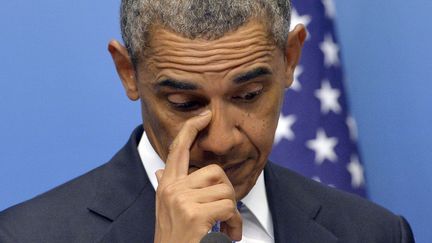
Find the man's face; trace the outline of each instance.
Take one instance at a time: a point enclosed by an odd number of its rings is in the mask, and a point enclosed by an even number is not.
[[[272,42],[265,27],[258,22],[253,21],[219,39],[211,41],[199,39],[193,40],[181,36],[164,28],[153,28],[150,52],[146,60],[137,66],[137,86],[142,105],[142,112],[145,130],[153,146],[162,159],[166,160],[171,143],[187,120],[208,109],[213,113],[210,124],[199,133],[190,151],[190,173],[209,164],[218,164],[223,168],[235,189],[238,200],[244,197],[254,185],[265,165],[272,146],[285,88],[291,84],[293,70],[287,62],[285,53]]]

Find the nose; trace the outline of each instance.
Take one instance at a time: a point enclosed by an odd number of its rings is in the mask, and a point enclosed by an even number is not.
[[[222,108],[224,107],[220,107],[218,108],[212,109],[212,119],[208,127],[201,132],[197,142],[198,147],[203,151],[213,154],[217,156],[223,156],[228,154],[234,150],[241,142],[241,128],[237,124],[235,112],[231,112],[227,109]]]

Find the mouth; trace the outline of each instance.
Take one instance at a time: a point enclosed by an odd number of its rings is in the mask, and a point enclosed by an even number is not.
[[[237,162],[225,164],[221,165],[217,163],[209,163],[203,166],[190,165],[189,169],[189,173],[191,173],[200,169],[208,165],[213,164],[218,164],[224,170],[227,175],[231,175],[232,174],[240,168],[244,166],[245,163],[251,159],[249,158],[246,159],[238,162]]]
[[[236,170],[242,167],[243,167],[243,165],[250,159],[248,158],[244,160],[236,163],[229,164],[223,167],[223,169],[227,175],[233,174]]]

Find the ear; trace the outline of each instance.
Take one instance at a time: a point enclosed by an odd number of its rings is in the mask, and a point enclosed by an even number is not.
[[[116,40],[111,40],[108,45],[108,50],[110,53],[114,62],[118,74],[122,82],[124,88],[129,99],[134,101],[139,99],[139,94],[137,86],[137,83],[134,66],[128,53],[126,48]]]
[[[305,27],[303,24],[299,24],[289,33],[288,37],[285,50],[286,70],[287,79],[286,80],[285,87],[288,88],[292,85],[293,79],[294,71],[300,59],[303,46],[307,36],[307,32]]]

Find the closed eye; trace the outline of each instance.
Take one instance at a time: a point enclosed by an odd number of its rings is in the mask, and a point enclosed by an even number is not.
[[[166,100],[169,106],[175,110],[182,112],[189,112],[201,109],[207,105],[209,101],[204,98],[195,95],[179,93],[175,93],[166,95]],[[265,89],[263,84],[257,83],[250,84],[245,88],[243,88],[232,95],[230,99],[235,102],[239,104],[246,103],[251,103],[257,100],[263,94]]]
[[[195,101],[183,102],[180,103],[169,101],[170,105],[174,108],[181,111],[190,111],[195,110],[200,108],[201,106],[200,102]]]
[[[187,95],[181,94],[172,94],[167,96],[167,100],[170,106],[177,110],[187,112],[185,111],[190,111],[198,109],[202,107],[203,105],[203,100],[194,96]]]
[[[257,89],[253,91],[240,93],[241,94],[232,97],[232,99],[239,101],[250,102],[254,101],[256,99],[262,94],[263,90],[262,86],[261,88]]]

